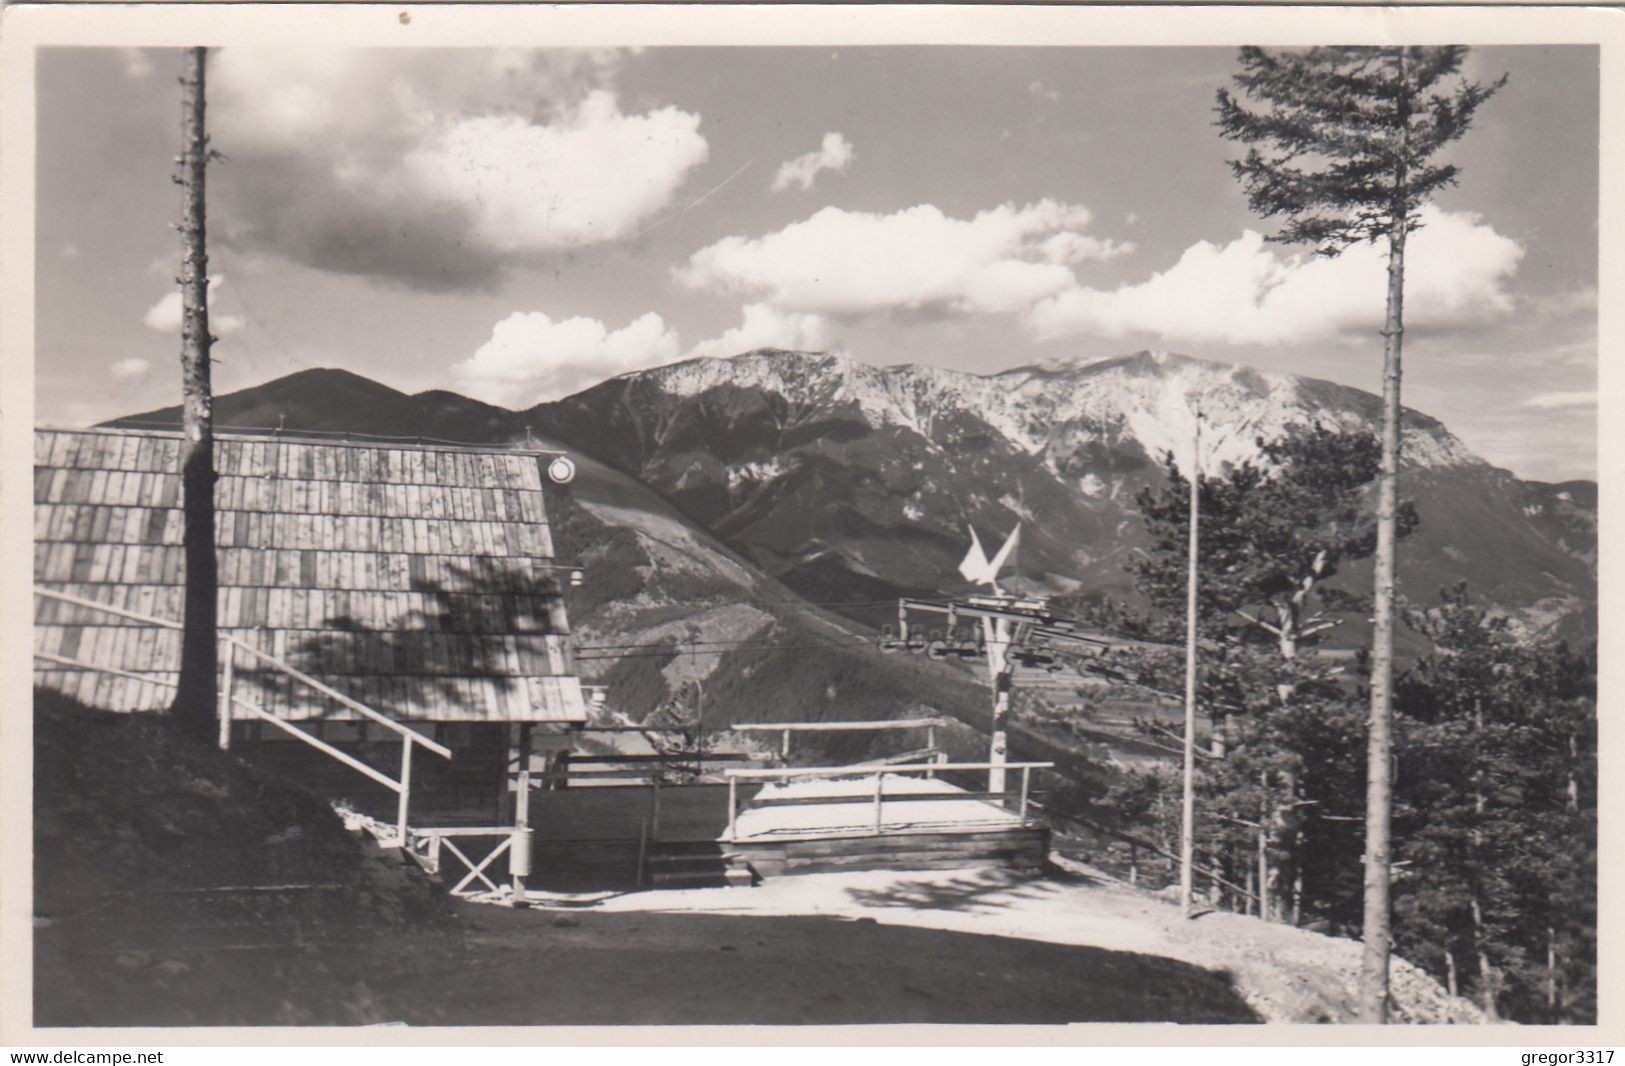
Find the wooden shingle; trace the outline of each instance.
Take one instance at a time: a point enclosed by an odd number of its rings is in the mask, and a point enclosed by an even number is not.
[[[491,449],[421,448],[235,436],[217,440],[217,541],[221,587],[220,622],[224,632],[275,653],[344,692],[367,691],[420,719],[432,721],[582,721],[584,709],[566,632],[550,633],[551,575],[536,565],[552,554],[536,455]],[[44,587],[156,616],[179,620],[184,604],[178,437],[172,433],[38,430],[35,436],[35,582]],[[179,661],[179,633],[36,597],[35,649],[138,674],[149,682],[72,670],[38,660],[35,681],[116,710],[148,710],[168,706]],[[348,717],[348,713],[296,686],[291,690],[239,656],[240,695],[294,716]]]

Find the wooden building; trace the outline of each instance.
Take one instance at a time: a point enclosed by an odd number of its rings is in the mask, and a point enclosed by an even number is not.
[[[545,455],[521,450],[222,435],[215,446],[220,632],[453,749],[454,759],[422,761],[413,807],[441,819],[489,821],[508,795],[508,764],[521,732],[563,732],[587,717],[560,590],[569,570],[556,564],[544,505]],[[177,433],[40,429],[35,431],[35,585],[40,588],[157,618],[181,620],[184,580]],[[173,698],[181,634],[39,595],[35,602],[35,683],[103,709],[138,712],[166,708]],[[232,694],[346,751],[384,758],[399,747],[396,735],[241,649],[233,657]],[[262,721],[236,721],[231,740],[254,758],[274,763],[364,810],[394,804],[387,791]]]

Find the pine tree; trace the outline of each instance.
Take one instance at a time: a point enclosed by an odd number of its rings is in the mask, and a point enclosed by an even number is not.
[[[1389,918],[1394,590],[1405,249],[1407,236],[1419,225],[1418,210],[1435,192],[1455,182],[1458,168],[1433,161],[1439,151],[1465,134],[1477,110],[1506,80],[1485,86],[1456,78],[1468,51],[1460,46],[1440,47],[1327,47],[1298,52],[1271,52],[1255,47],[1241,49],[1235,83],[1263,109],[1251,110],[1224,88],[1218,92],[1218,124],[1224,136],[1251,146],[1245,157],[1230,164],[1256,213],[1286,220],[1272,240],[1313,244],[1320,254],[1333,256],[1355,243],[1386,243],[1388,278],[1384,339],[1382,448],[1376,537],[1374,615],[1368,761],[1364,947],[1361,975],[1361,1012],[1366,1022],[1386,1022],[1390,937]]]
[[[211,733],[217,694],[217,621],[218,573],[215,538],[213,437],[210,352],[213,340],[209,330],[205,174],[212,155],[206,131],[205,48],[193,48],[188,51],[184,107],[184,148],[176,181],[184,189],[184,220],[179,226],[186,248],[180,284],[184,301],[181,355],[183,390],[183,429],[181,453],[185,571],[184,616],[179,683],[172,711],[185,732],[203,740]]]
[[[1536,645],[1520,639],[1509,619],[1470,602],[1464,585],[1445,590],[1435,608],[1407,613],[1407,620],[1433,647],[1396,685],[1401,760],[1412,767],[1397,795],[1398,852],[1412,876],[1395,886],[1396,941],[1413,961],[1434,969],[1490,1013],[1523,1022],[1588,1021],[1594,1017],[1596,877],[1594,663],[1561,644]]]
[[[1206,529],[1199,603],[1203,643],[1200,703],[1212,713],[1222,761],[1204,760],[1200,792],[1205,819],[1225,826],[1216,835],[1204,829],[1203,850],[1234,856],[1236,880],[1252,882],[1261,899],[1260,913],[1286,920],[1315,905],[1298,886],[1305,876],[1303,833],[1315,810],[1357,811],[1359,802],[1339,788],[1358,753],[1342,744],[1343,732],[1326,724],[1346,718],[1352,691],[1335,664],[1313,653],[1344,612],[1368,610],[1366,602],[1328,585],[1345,563],[1372,555],[1376,528],[1367,497],[1378,468],[1379,443],[1369,434],[1293,424],[1276,442],[1259,441],[1261,458],[1202,481],[1200,503]],[[1152,539],[1149,551],[1129,566],[1140,592],[1167,618],[1165,638],[1173,640],[1173,619],[1183,608],[1188,482],[1170,456],[1166,487],[1142,491],[1135,501]],[[1173,654],[1140,653],[1132,675],[1151,689],[1174,692],[1178,667]],[[1409,503],[1399,508],[1402,535],[1417,525]],[[1342,838],[1342,826],[1328,834],[1315,825],[1309,829],[1326,841]],[[1316,852],[1321,868],[1332,858]]]

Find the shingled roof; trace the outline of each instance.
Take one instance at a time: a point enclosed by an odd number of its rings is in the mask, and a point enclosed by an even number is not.
[[[216,444],[220,628],[389,716],[418,721],[582,722],[585,712],[557,580],[537,453],[481,448],[363,444],[302,439],[222,436]],[[35,583],[42,587],[163,618],[182,618],[184,568],[177,435],[126,430],[35,431]],[[177,678],[181,634],[36,596],[34,650],[163,681]],[[36,659],[35,683],[110,710],[148,710],[168,706],[174,689],[142,680],[61,668]],[[254,668],[239,654],[239,694],[286,718],[347,717],[350,713],[275,672]]]

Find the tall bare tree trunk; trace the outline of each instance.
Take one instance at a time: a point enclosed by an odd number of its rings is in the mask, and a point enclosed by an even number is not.
[[[210,351],[213,339],[209,330],[205,176],[210,154],[205,119],[205,82],[206,48],[189,50],[184,103],[184,143],[179,181],[184,191],[185,216],[179,228],[186,244],[180,281],[183,299],[181,365],[184,397],[181,469],[183,494],[185,579],[185,614],[178,690],[172,711],[183,730],[204,740],[212,733],[217,687],[217,564],[215,544],[214,482]]]
[[[1569,766],[1567,775],[1566,798],[1566,806],[1569,811],[1579,811],[1579,787],[1577,769],[1579,760],[1578,737],[1571,732],[1568,738]]]
[[[1361,1020],[1371,1025],[1387,1022],[1391,942],[1390,909],[1391,822],[1393,777],[1392,754],[1392,703],[1397,477],[1401,414],[1400,399],[1406,214],[1400,209],[1389,238],[1387,312],[1384,334],[1383,417],[1378,488],[1377,539],[1375,555],[1374,623],[1368,751],[1366,833],[1360,1005]]]
[[[1555,1012],[1558,1001],[1558,959],[1556,945],[1555,929],[1549,926],[1547,930],[1546,989],[1546,1003],[1548,1011]]]
[[[1478,889],[1475,884],[1470,897],[1470,913],[1472,925],[1474,947],[1479,969],[1479,981],[1480,1005],[1488,1020],[1493,1022],[1498,1020],[1497,1004],[1499,979],[1499,973],[1493,966],[1485,949],[1485,939],[1483,913]]]
[[[1187,565],[1187,622],[1186,643],[1181,856],[1181,900],[1183,913],[1188,918],[1193,916],[1194,862],[1195,723],[1196,719],[1199,562],[1200,484],[1200,410],[1195,413],[1189,474],[1188,552]]]
[[[1291,901],[1291,924],[1295,927],[1301,926],[1302,920],[1302,904],[1304,896],[1304,833],[1300,830],[1295,838],[1296,852]]]
[[[1485,937],[1480,887],[1476,880],[1471,886],[1470,905],[1474,947],[1479,968],[1479,979],[1483,1010],[1490,1020],[1496,1020],[1496,994],[1499,978],[1498,973],[1493,969],[1485,948]],[[1474,770],[1474,824],[1468,835],[1470,864],[1474,871],[1482,869],[1483,823],[1487,807],[1487,799],[1483,788],[1484,772],[1481,765]],[[1484,714],[1481,700],[1475,700],[1473,712],[1475,735],[1481,745],[1484,728]]]

